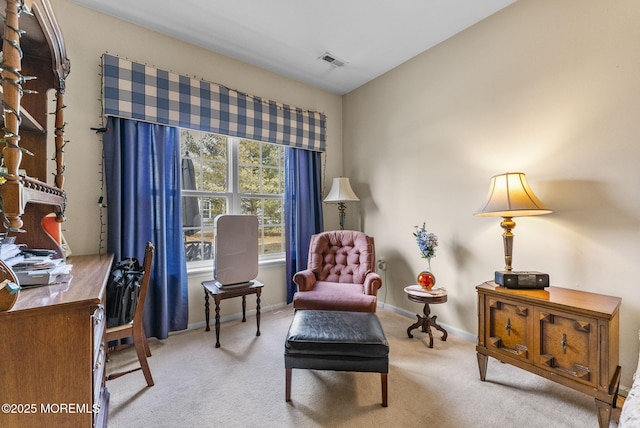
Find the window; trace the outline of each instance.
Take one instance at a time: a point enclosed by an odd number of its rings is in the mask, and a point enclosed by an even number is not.
[[[219,214],[248,214],[257,215],[259,222],[259,252],[261,259],[280,257],[285,250],[283,217],[284,173],[284,146],[202,132],[182,129],[181,134],[183,222],[183,233],[187,262],[210,260],[214,258],[214,219]]]

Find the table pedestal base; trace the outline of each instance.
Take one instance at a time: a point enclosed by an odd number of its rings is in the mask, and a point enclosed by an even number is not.
[[[430,316],[430,308],[428,303],[425,303],[423,312],[425,317],[421,317],[419,314],[416,314],[417,322],[412,325],[407,329],[407,333],[409,338],[413,338],[411,331],[419,327],[421,327],[422,332],[428,333],[429,337],[429,347],[433,349],[433,340],[434,342],[433,334],[431,328],[432,327],[442,332],[443,334],[441,338],[442,341],[446,341],[448,334],[446,330],[438,324],[436,320],[438,316]]]

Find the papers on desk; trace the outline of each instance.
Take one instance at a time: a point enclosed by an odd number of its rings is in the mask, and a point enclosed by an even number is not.
[[[24,256],[20,254],[18,254],[18,255],[4,259],[2,259],[7,266],[11,267],[16,265],[24,260]]]
[[[26,257],[20,262],[14,265],[12,268],[19,282],[20,286],[45,285],[54,283],[58,276],[70,273],[72,265],[68,264],[62,259],[54,259],[49,256],[33,256]]]
[[[2,243],[0,246],[0,259],[6,262],[7,260],[17,256],[22,252],[21,246],[14,243]]]
[[[65,259],[53,259],[57,252],[49,249],[32,249],[23,244],[16,244],[11,240],[7,238],[0,240],[0,259],[13,270],[20,286],[25,286],[46,285],[54,283],[60,275],[67,274],[71,271],[72,265],[66,264]]]

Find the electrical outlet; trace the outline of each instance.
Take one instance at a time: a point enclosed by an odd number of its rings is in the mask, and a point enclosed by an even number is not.
[[[378,260],[377,261],[377,268],[382,271],[386,271],[387,269],[387,264],[385,260],[381,259],[380,259]]]

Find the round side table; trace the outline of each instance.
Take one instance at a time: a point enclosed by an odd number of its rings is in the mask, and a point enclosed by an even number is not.
[[[438,324],[436,315],[431,316],[429,304],[438,304],[447,302],[447,296],[446,291],[439,290],[434,290],[432,293],[422,290],[419,285],[413,285],[404,288],[409,300],[415,302],[424,304],[423,317],[416,313],[417,322],[409,327],[408,326],[407,333],[409,338],[413,338],[411,331],[421,326],[421,331],[429,335],[429,347],[433,349],[433,335],[431,327],[435,328],[443,333],[441,340],[446,341],[448,334],[446,330]]]

